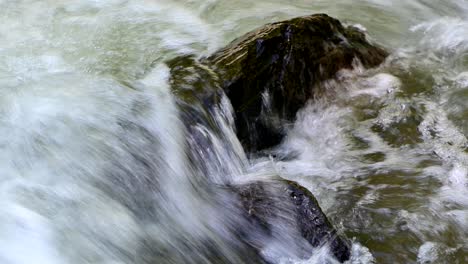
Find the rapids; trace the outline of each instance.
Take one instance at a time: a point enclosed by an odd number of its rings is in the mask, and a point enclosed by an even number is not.
[[[245,225],[236,210],[234,197],[212,186],[220,184],[238,184],[258,179],[267,180],[279,177],[299,182],[313,193],[336,228],[353,240],[351,263],[468,263],[468,1],[462,0],[190,0],[0,0],[0,261],[5,264],[36,263],[250,263],[234,234]],[[328,14],[368,32],[369,37],[389,50],[392,54],[380,68],[366,71],[359,68],[340,72],[339,82],[331,80],[326,84],[336,91],[336,96],[317,101],[300,110],[284,141],[267,156],[261,153],[245,154],[235,135],[230,102],[225,97],[213,114],[215,128],[200,126],[195,129],[206,141],[202,146],[185,138],[185,130],[169,86],[169,70],[164,62],[179,55],[193,54],[199,57],[208,55],[237,37],[265,23],[319,12]],[[271,263],[333,263],[326,248],[308,250],[314,254],[304,256],[293,242],[294,230],[278,225],[277,236],[269,242],[257,236],[263,254]],[[190,162],[186,154],[197,151],[204,161]]]

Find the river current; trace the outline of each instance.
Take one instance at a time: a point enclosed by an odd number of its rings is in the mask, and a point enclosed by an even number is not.
[[[279,177],[299,182],[313,193],[337,230],[353,240],[351,263],[468,263],[468,1],[464,0],[193,0],[0,0],[0,224],[0,264],[39,263],[250,263],[239,252],[234,232],[245,223],[238,219],[233,197],[212,189],[213,185]],[[326,82],[337,94],[310,104],[301,109],[281,145],[274,149],[275,155],[246,155],[235,135],[230,102],[225,97],[214,113],[217,132],[201,125],[195,129],[208,141],[209,151],[187,141],[179,111],[170,90],[168,68],[164,62],[179,55],[207,56],[241,35],[266,23],[314,13],[326,13],[367,32],[371,40],[387,48],[392,54],[378,69],[341,71],[337,81]],[[295,253],[293,230],[279,226],[276,238],[268,242],[258,238],[264,256],[272,263],[334,263],[326,249],[311,249],[308,257]],[[188,162],[186,153],[194,151],[205,158],[199,165]]]

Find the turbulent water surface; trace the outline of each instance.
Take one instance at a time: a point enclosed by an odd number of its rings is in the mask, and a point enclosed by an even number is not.
[[[468,2],[464,0],[197,0],[22,0],[0,0],[0,221],[0,263],[237,263],[248,262],[234,234],[244,225],[235,206],[236,198],[209,186],[278,177],[300,182],[315,194],[325,212],[339,231],[354,240],[351,263],[468,263]],[[291,158],[284,160],[253,155],[248,160],[233,132],[230,103],[226,98],[214,113],[218,132],[202,126],[194,128],[209,142],[210,150],[193,148],[196,144],[185,139],[184,127],[169,88],[169,71],[163,62],[180,54],[208,55],[237,37],[265,23],[318,12],[324,12],[367,31],[371,39],[391,50],[391,55],[380,68],[368,71],[360,69],[340,73],[341,84],[331,81],[327,84],[338,92],[336,98],[317,102],[302,108],[284,141],[275,151]],[[310,249],[311,255],[298,254],[293,242],[295,231],[278,225],[277,237],[268,241],[257,237],[263,256],[273,263],[326,263],[329,255],[325,249]],[[196,150],[205,160],[199,164],[188,162],[186,153]]]

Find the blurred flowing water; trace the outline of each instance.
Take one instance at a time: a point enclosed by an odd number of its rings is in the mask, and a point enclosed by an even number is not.
[[[312,191],[335,226],[354,241],[351,263],[468,263],[468,2],[464,0],[332,0],[235,0],[81,0],[0,0],[0,212],[0,263],[254,263],[236,240],[236,232],[245,225],[235,205],[237,201],[229,192],[221,192],[212,186],[276,177],[297,181]],[[340,73],[340,82],[330,81],[326,84],[336,91],[336,96],[308,105],[301,110],[282,144],[274,150],[278,155],[293,157],[286,160],[253,155],[248,159],[234,134],[230,102],[225,98],[212,114],[216,130],[200,125],[193,130],[206,140],[209,150],[186,139],[186,133],[169,87],[169,70],[163,62],[182,54],[208,55],[240,35],[266,23],[323,11],[350,25],[356,25],[367,31],[372,40],[388,48],[392,54],[381,68],[367,71],[360,69]],[[273,263],[327,263],[327,250],[311,249],[311,255],[304,257],[291,242],[294,230],[279,226],[278,236],[268,241],[257,238],[263,254]],[[190,163],[187,153],[193,151],[205,160]]]

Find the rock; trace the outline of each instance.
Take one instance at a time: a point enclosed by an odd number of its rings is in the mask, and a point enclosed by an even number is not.
[[[294,182],[288,181],[287,193],[295,205],[296,212],[297,216],[298,226],[302,235],[312,246],[316,247],[321,245],[324,243],[329,243],[330,249],[334,256],[341,262],[349,260],[350,256],[350,251],[351,245],[349,241],[342,236],[339,236],[321,209],[313,194],[305,188]]]
[[[284,131],[282,124],[288,121],[293,121],[297,112],[309,99],[318,97],[325,91],[319,84],[323,81],[334,77],[339,70],[352,68],[355,61],[359,61],[366,68],[378,66],[386,58],[387,52],[383,49],[368,42],[364,34],[355,27],[344,27],[339,21],[324,14],[317,14],[293,19],[266,25],[234,41],[226,47],[202,61],[212,67],[219,73],[222,81],[222,87],[227,94],[236,112],[236,124],[238,136],[246,150],[250,152],[274,146],[280,142],[283,137]]]
[[[171,69],[171,85],[185,125],[187,129],[189,145],[193,147],[204,146],[206,152],[210,152],[210,142],[192,128],[201,125],[217,133],[217,126],[213,116],[213,110],[224,93],[228,96],[235,112],[235,121],[238,137],[247,152],[253,152],[278,145],[284,135],[284,124],[294,121],[297,111],[310,99],[318,98],[327,92],[321,82],[334,78],[339,70],[353,68],[356,64],[367,68],[375,67],[382,63],[388,54],[385,50],[368,42],[364,34],[354,27],[344,27],[339,21],[324,14],[317,14],[266,25],[236,40],[211,56],[198,60],[189,56],[178,57],[166,63]],[[261,246],[247,238],[249,233],[261,233],[268,237],[276,234],[272,230],[279,217],[284,225],[297,230],[297,241],[302,239],[315,248],[328,242],[333,255],[342,263],[350,258],[350,243],[333,228],[314,197],[310,192],[296,183],[284,180],[273,182],[257,182],[239,186],[218,186],[239,197],[241,210],[250,223],[241,231],[239,236],[246,251],[260,263],[265,262],[260,255]],[[189,159],[202,175],[208,170],[203,164],[203,155],[195,150],[189,154]]]
[[[268,233],[272,228],[272,218],[276,226],[280,222],[282,226],[290,226],[299,231],[300,235],[311,245],[316,248],[328,244],[330,251],[340,263],[349,260],[351,244],[347,239],[342,236],[338,235],[336,231],[323,212],[314,196],[307,189],[292,181],[282,180],[274,183],[270,182],[257,182],[235,188],[241,199],[243,207],[251,222],[258,229]]]
[[[223,188],[239,198],[241,210],[250,223],[239,228],[239,242],[243,247],[243,253],[251,259],[256,259],[253,263],[266,263],[270,261],[262,259],[259,253],[254,253],[261,251],[262,245],[255,244],[255,239],[248,240],[248,234],[262,234],[268,240],[272,235],[272,226],[278,223],[272,223],[272,219],[278,220],[278,216],[290,216],[281,220],[282,226],[289,226],[298,232],[296,242],[300,244],[302,239],[315,248],[329,242],[331,252],[341,263],[349,258],[350,250],[349,242],[343,237],[338,235],[312,194],[304,188],[291,181],[281,180],[273,182],[256,182],[243,185],[229,185]],[[171,77],[170,81],[176,101],[181,111],[181,117],[186,128],[188,144],[191,150],[187,153],[192,164],[191,167],[199,169],[201,175],[207,174],[209,170],[204,161],[207,152],[213,152],[212,143],[194,128],[201,125],[216,133],[218,129],[213,118],[213,108],[218,104],[223,91],[220,85],[220,81],[216,74],[208,67],[189,56],[185,56],[166,62],[171,70]],[[207,182],[199,182],[199,184],[210,184]],[[312,252],[304,252],[305,256]],[[206,190],[210,189],[207,185]]]
[[[170,70],[170,85],[180,111],[183,122],[190,132],[192,125],[201,124],[209,128],[216,128],[209,124],[213,122],[211,110],[219,103],[222,92],[218,76],[215,72],[207,66],[199,62],[193,56],[181,56],[166,62]]]

